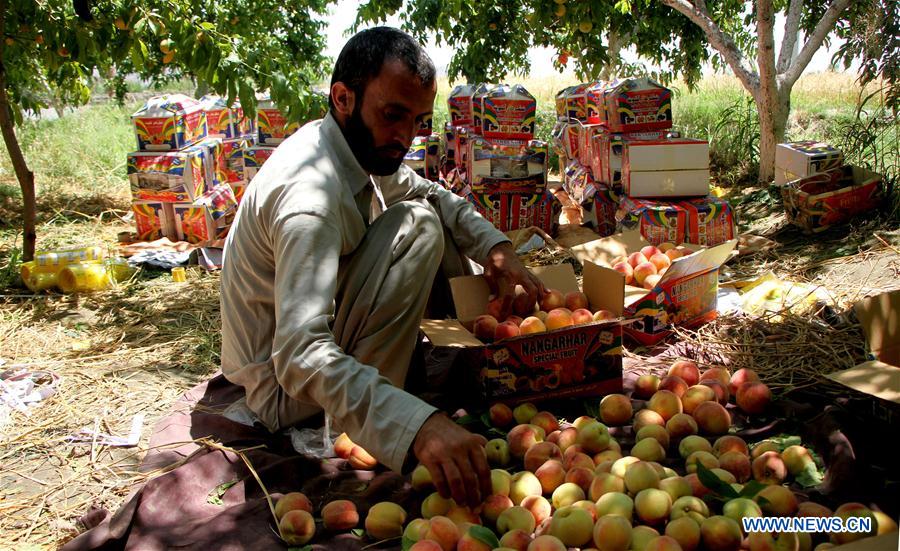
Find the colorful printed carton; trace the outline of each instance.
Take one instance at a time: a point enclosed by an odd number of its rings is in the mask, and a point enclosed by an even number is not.
[[[612,132],[643,132],[657,130],[664,130],[672,127],[671,90],[648,78],[631,78],[618,81],[604,91],[606,109],[606,122]]]
[[[581,204],[583,215],[583,223],[592,229],[601,236],[608,236],[616,233],[617,225],[616,215],[621,198],[620,194],[601,184],[593,183],[584,192]]]
[[[132,117],[137,139],[138,151],[175,151],[189,146],[207,137],[207,123],[206,114],[200,102],[182,94],[173,94],[151,97]]]
[[[249,183],[276,149],[272,147],[256,145],[243,149],[244,177],[245,182]]]
[[[808,232],[814,233],[823,231],[833,225],[845,222],[858,215],[878,208],[884,194],[881,175],[860,167],[846,165],[826,172],[793,181],[781,186],[781,194],[788,220]]]
[[[134,201],[182,202],[196,200],[204,193],[210,173],[210,149],[205,146],[196,145],[183,150],[170,152],[153,152],[141,151],[129,153],[127,157],[127,172]]]
[[[258,103],[257,112],[258,142],[261,145],[278,145],[300,128],[300,122],[288,122],[286,115],[274,103],[267,94],[261,96]]]
[[[255,146],[255,141],[254,137],[243,137],[234,139],[226,139],[222,141],[223,153],[223,161],[221,165],[221,177],[222,183],[227,183],[233,186],[245,182],[244,151],[249,148]]]
[[[403,162],[418,174],[424,178],[434,181],[439,180],[439,165],[440,157],[439,152],[440,138],[436,133],[429,136],[416,136],[413,140],[412,144],[405,156]]]
[[[247,188],[247,185],[242,183],[237,183],[233,184],[230,184],[234,193],[235,199],[239,206],[241,202]]]
[[[469,155],[467,173],[467,180],[473,192],[481,194],[498,192],[511,193],[538,193],[545,189],[547,182],[548,147],[545,142],[534,140],[520,147],[489,143],[485,138],[476,138],[469,141]]]
[[[484,83],[480,83],[475,86],[472,97],[472,118],[471,133],[474,135],[482,135],[484,122],[484,100],[490,89],[488,84]]]
[[[222,138],[214,137],[208,137],[195,145],[194,147],[201,147],[206,149],[207,151],[204,161],[206,168],[206,182],[204,192],[211,191],[213,188],[226,182],[225,165],[226,165],[225,150]]]
[[[225,238],[234,218],[237,206],[237,201],[231,188],[228,184],[224,184],[207,193],[197,201],[190,203],[173,203],[172,207],[178,240],[193,243]]]
[[[558,121],[569,121],[566,99],[569,92],[575,86],[570,86],[560,90],[555,97],[555,106],[557,118]]]
[[[589,83],[583,83],[571,87],[567,89],[567,93],[565,97],[567,114],[568,119],[573,119],[582,122],[586,122],[587,117],[586,92]]]
[[[165,237],[176,242],[178,238],[174,220],[174,212],[172,208],[172,203],[155,201],[134,201],[132,205],[138,241],[151,241]]]
[[[842,151],[828,144],[814,141],[800,141],[802,142],[785,143],[776,145],[776,163],[775,185],[782,185],[788,182],[837,168],[843,165],[844,159]]]
[[[677,244],[688,243],[703,246],[713,246],[733,239],[735,235],[735,222],[733,209],[725,200],[712,196],[680,201],[651,200],[623,197],[620,201],[616,216],[618,231],[637,230],[649,243],[657,245],[666,241]]]
[[[618,191],[622,189],[622,169],[625,141],[651,141],[663,139],[669,135],[666,131],[633,132],[627,133],[617,133],[608,131],[601,125],[597,129],[592,137],[592,157],[591,166],[596,180]],[[595,165],[597,170],[594,172]]]
[[[419,128],[417,136],[427,137],[433,134],[433,119],[431,114],[428,114],[419,124]]]
[[[467,365],[471,366],[467,376],[474,388],[478,388],[484,400],[514,403],[580,396],[598,396],[622,391],[622,324],[618,320],[593,323],[486,343],[479,341],[471,332],[475,318],[486,311],[490,291],[484,276],[466,276],[451,279],[450,285],[458,320],[423,320],[421,328],[436,347],[462,349]],[[534,267],[530,270],[548,287],[567,292],[583,290],[589,297],[602,295],[603,289],[598,287],[592,277],[585,277],[581,288],[570,264]],[[621,304],[613,312],[620,315],[623,309]],[[591,310],[600,309],[591,299]]]
[[[638,232],[630,231],[572,246],[572,253],[582,262],[584,279],[595,281],[600,291],[593,294],[587,292],[592,308],[605,309],[622,308],[623,315],[633,321],[624,325],[624,333],[639,344],[648,345],[658,343],[672,334],[675,326],[694,328],[717,317],[718,270],[730,256],[737,243],[735,239],[710,248],[687,245],[694,253],[674,260],[656,286],[651,290],[625,285],[624,276],[611,268],[610,262],[616,257],[639,250],[648,243]]]
[[[709,145],[707,141],[682,138],[665,138],[658,140],[624,140],[623,144],[621,184],[624,194],[636,198],[705,196],[709,194]]]
[[[493,88],[484,98],[483,103],[482,134],[485,138],[494,141],[500,140],[514,142],[525,142],[533,139],[535,130],[536,100],[523,86],[517,84],[512,86],[504,85],[499,85]]]
[[[607,121],[604,92],[610,84],[604,81],[595,81],[588,84],[585,91],[585,119],[587,123],[592,124],[604,123]]]
[[[473,96],[477,86],[470,84],[456,85],[447,98],[450,120],[449,125],[457,127],[469,127],[473,126]]]
[[[256,134],[256,125],[254,120],[245,116],[239,101],[237,101],[231,106],[226,105],[226,99],[212,93],[204,96],[199,100],[206,114],[208,135],[228,139],[241,138]]]
[[[554,235],[557,231],[559,218],[563,207],[554,194],[548,189],[535,192],[501,192],[483,193],[473,192],[468,187],[469,193],[464,195],[474,206],[479,213],[501,231],[508,231],[535,226],[540,228],[550,235]]]

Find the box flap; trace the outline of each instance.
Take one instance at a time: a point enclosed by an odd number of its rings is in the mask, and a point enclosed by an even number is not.
[[[623,314],[624,296],[624,275],[618,271],[600,266],[588,260],[584,261],[583,282],[583,291],[588,298],[592,312],[602,309],[608,310],[619,316]]]
[[[581,291],[578,285],[573,266],[567,263],[562,264],[530,267],[530,271],[540,279],[546,287],[558,290],[564,294],[570,292],[574,292]]]
[[[486,281],[483,276],[463,276],[451,278],[449,282],[458,320],[464,325],[469,325],[480,315],[485,314],[490,290]]]
[[[625,232],[571,247],[571,251],[580,262],[590,261],[601,266],[609,266],[612,259],[636,251],[649,244],[637,229]]]
[[[726,261],[737,244],[737,240],[730,240],[719,245],[674,260],[661,279],[659,284],[694,273],[705,272],[717,268]]]
[[[624,290],[624,306],[627,308],[647,296],[650,291],[644,288],[627,285]]]
[[[830,379],[863,393],[900,404],[900,371],[897,367],[878,361],[868,361],[846,370],[826,375]]]
[[[425,334],[434,346],[439,347],[480,347],[485,345],[475,337],[456,320],[422,320],[420,327]]]
[[[881,361],[894,366],[900,367],[900,289],[871,297],[866,298],[854,305],[854,309],[862,327],[867,340],[869,350]]]

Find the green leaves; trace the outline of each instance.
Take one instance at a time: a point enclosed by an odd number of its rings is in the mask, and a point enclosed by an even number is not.
[[[223,505],[222,498],[227,490],[236,484],[239,480],[234,480],[219,485],[210,492],[207,498],[207,503],[214,505]]]

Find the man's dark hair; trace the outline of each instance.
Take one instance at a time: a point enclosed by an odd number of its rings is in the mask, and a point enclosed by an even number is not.
[[[337,82],[343,82],[361,99],[367,84],[379,74],[386,61],[399,60],[426,86],[434,82],[436,73],[435,67],[422,46],[410,35],[396,28],[381,26],[364,30],[352,36],[340,53],[336,62],[331,81],[331,87]],[[329,94],[329,107],[334,110],[334,104]]]

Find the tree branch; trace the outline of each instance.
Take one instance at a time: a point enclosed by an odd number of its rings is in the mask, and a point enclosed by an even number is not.
[[[834,0],[830,4],[822,18],[817,24],[813,32],[809,37],[798,55],[793,61],[785,72],[783,78],[784,85],[792,86],[803,72],[815,53],[821,46],[827,36],[832,30],[839,16],[846,8],[849,4],[851,0]]]
[[[757,62],[759,71],[760,89],[764,98],[774,98],[776,90],[775,54],[774,37],[774,25],[775,17],[773,0],[756,0],[756,11],[758,46],[757,51]]]
[[[803,5],[803,0],[791,0],[786,19],[784,29],[784,34],[779,57],[777,64],[776,69],[779,74],[784,73],[789,67],[792,59],[793,51],[796,45],[798,37],[800,18]]]
[[[686,0],[661,0],[662,3],[683,14],[702,29],[713,48],[720,53],[748,92],[753,96],[757,96],[759,88],[759,78],[753,71],[744,66],[742,53],[733,40],[722,31],[711,18],[705,8],[704,0],[698,0],[696,5]]]

